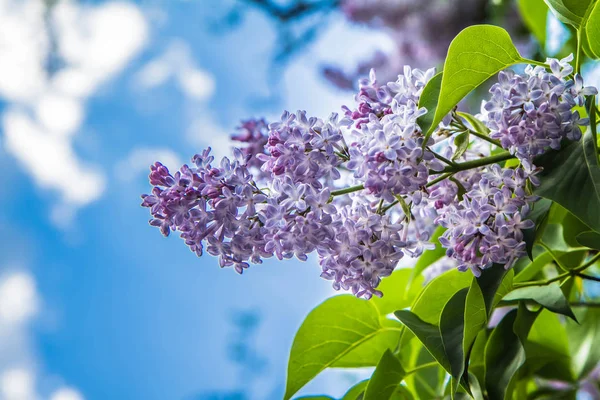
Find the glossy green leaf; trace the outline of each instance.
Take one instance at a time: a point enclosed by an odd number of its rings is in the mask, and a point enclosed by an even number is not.
[[[431,136],[430,131],[431,133],[436,126],[432,126],[434,119],[439,97],[442,80],[442,72],[440,72],[430,79],[424,88],[419,100],[419,108],[423,107],[427,109],[427,113],[421,116],[417,119],[417,123],[420,127],[423,133],[425,133],[427,138]],[[436,125],[439,123],[439,120]]]
[[[425,251],[417,260],[412,270],[413,271],[409,282],[411,282],[418,276],[428,267],[440,259],[445,255],[446,251],[439,242],[439,237],[444,233],[446,229],[439,225],[434,232],[431,238],[430,242],[434,244],[436,248],[429,250]]]
[[[542,49],[545,47],[546,39],[547,18],[548,12],[548,7],[543,0],[518,0],[517,2],[521,16],[529,29],[539,42]]]
[[[444,351],[444,347],[438,326],[426,322],[421,319],[415,314],[407,310],[399,310],[394,313],[397,318],[420,340],[431,355],[443,366],[446,371],[451,372],[451,368]]]
[[[533,279],[542,269],[545,266],[552,262],[553,259],[549,252],[545,252],[539,255],[520,272],[515,276],[515,282],[524,282]]]
[[[573,374],[570,368],[570,359],[569,346],[565,327],[560,321],[558,315],[543,308],[538,315],[527,337],[527,341],[524,345],[527,358],[527,362],[526,366],[530,374],[534,373],[538,376],[548,379],[558,380],[568,382],[573,380]],[[552,331],[551,335],[547,334]]]
[[[349,389],[342,398],[341,400],[358,400],[360,396],[361,397],[364,392],[369,381],[369,379],[366,379],[359,382]]]
[[[514,375],[526,360],[525,351],[522,343],[525,339],[537,314],[529,312],[524,306],[520,306],[518,310],[513,310],[507,314],[493,330],[488,339],[485,349],[485,386],[487,390],[489,400],[504,400],[507,396],[507,392]]]
[[[465,360],[479,332],[486,326],[488,319],[484,296],[480,286],[475,277],[468,291],[465,304],[464,315],[464,333],[462,346],[465,353]]]
[[[487,135],[489,135],[490,130],[489,129],[483,122],[474,116],[468,113],[459,111],[456,113],[461,117],[470,125],[472,129],[479,133]]]
[[[379,311],[381,315],[386,315],[391,313],[396,310],[405,308],[410,306],[422,289],[424,278],[421,276],[413,276],[413,269],[406,268],[396,270],[388,277],[382,280],[378,288],[384,294],[383,297],[373,296],[369,301],[375,305]]]
[[[552,203],[553,202],[547,199],[540,199],[539,201],[533,204],[532,209],[527,218],[535,223],[534,227],[529,229],[523,230],[524,240],[526,243],[526,247],[527,253],[530,259],[533,260],[533,246],[541,238],[545,225],[543,222],[548,216]]]
[[[440,393],[446,372],[439,364],[438,366],[421,369],[405,377],[405,383],[417,399],[435,398]],[[411,368],[421,365],[436,361],[435,359],[427,350],[418,339],[413,335],[416,350],[415,354],[410,364]]]
[[[507,293],[512,289],[512,284],[514,273],[512,269],[508,271],[505,270],[503,265],[495,264],[493,266],[484,270],[479,278],[476,279],[482,293],[484,300],[488,316],[490,315],[494,307],[502,298]]]
[[[396,334],[396,341],[391,343],[397,343],[400,326],[393,321],[388,320],[384,326],[377,309],[372,303],[358,299],[351,295],[343,295],[330,298],[311,311],[296,334],[292,347],[289,361],[286,388],[284,399],[288,399],[319,373],[326,368],[334,365],[347,354],[381,335],[388,333]],[[379,358],[383,352],[375,355]]]
[[[364,400],[389,400],[404,377],[405,372],[399,360],[388,350],[383,355],[372,376],[367,385],[363,399]]]
[[[538,195],[553,200],[561,205],[595,231],[600,231],[600,180],[600,169],[596,152],[595,137],[589,129],[584,135],[582,142],[571,142],[559,151],[550,151],[536,159],[535,164],[544,168],[539,175],[541,183],[533,192]]]
[[[589,231],[578,234],[576,237],[577,242],[581,245],[593,249],[600,250],[600,233],[592,231]]]
[[[530,300],[535,302],[551,311],[559,313],[572,318],[576,319],[566,298],[557,283],[552,283],[552,284],[540,286],[528,286],[515,289],[507,294],[504,298],[506,300]]]
[[[577,29],[579,29],[585,22],[588,12],[588,8],[593,4],[595,0],[545,0],[546,3],[555,15],[561,22],[571,25]]]
[[[585,31],[587,39],[587,44],[591,52],[595,55],[600,53],[600,3],[596,2],[589,14],[585,27]]]
[[[466,28],[457,35],[450,45],[444,66],[444,70],[438,102],[434,117],[429,131],[433,130],[442,119],[451,111],[453,107],[469,93],[488,79],[507,67],[523,61],[508,33],[500,27],[489,25],[474,25]]]
[[[396,321],[380,316],[381,331],[371,339],[354,348],[335,361],[331,366],[337,368],[355,368],[376,366],[382,354],[388,349],[392,349],[396,348],[401,337],[401,332],[397,330],[398,326]]]
[[[441,313],[444,306],[447,302],[455,293],[464,288],[470,286],[472,279],[472,274],[469,272],[461,272],[456,269],[452,269],[435,278],[427,284],[421,293],[417,298],[413,304],[411,311],[415,314],[422,320],[430,324],[437,324]]]
[[[453,161],[461,157],[465,153],[468,148],[470,141],[470,131],[466,130],[458,135],[454,138],[454,144],[457,148],[452,158]]]
[[[458,388],[458,383],[464,372],[465,360],[465,350],[463,346],[467,294],[469,289],[465,288],[456,293],[445,305],[440,316],[439,331],[442,340],[443,350],[450,367],[450,373],[453,379],[451,384],[452,390],[451,394],[454,394]]]

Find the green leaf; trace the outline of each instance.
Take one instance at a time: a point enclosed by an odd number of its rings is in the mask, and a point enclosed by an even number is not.
[[[579,234],[576,237],[577,242],[583,246],[593,249],[600,250],[600,234],[596,232],[592,231],[588,231]]]
[[[578,318],[581,322],[580,324],[575,323],[567,319],[567,332],[572,363],[572,368],[576,378],[579,380],[587,376],[590,372],[600,361],[600,346],[597,344],[600,343],[600,308],[589,308],[583,310],[577,314]]]
[[[564,23],[569,24],[578,29],[585,23],[589,7],[593,4],[595,0],[545,0],[546,4],[550,7],[551,10],[560,21]]]
[[[547,199],[540,199],[539,201],[533,204],[533,207],[527,218],[535,223],[534,227],[529,229],[523,230],[524,240],[526,243],[526,247],[527,253],[530,259],[533,260],[533,246],[540,238],[544,231],[544,226],[543,222],[548,216],[552,203],[553,202]]]
[[[461,117],[466,121],[467,121],[471,128],[477,132],[482,134],[489,135],[490,130],[489,129],[483,122],[472,115],[468,113],[459,111],[456,113]]]
[[[476,279],[483,296],[488,316],[491,315],[493,308],[502,298],[507,293],[512,289],[512,282],[514,274],[513,270],[506,271],[503,265],[495,264],[491,267],[483,270],[481,276]]]
[[[398,325],[396,321],[380,316],[380,322],[382,327],[382,331],[369,340],[354,348],[334,362],[330,367],[341,368],[355,368],[376,366],[382,354],[388,349],[392,349],[396,348],[401,337],[401,333],[398,329]]]
[[[600,181],[600,168],[596,151],[595,137],[589,129],[583,137],[583,142],[571,142],[559,151],[550,151],[535,160],[535,165],[542,167],[543,171],[539,175],[541,183],[533,192],[538,195],[557,202],[577,217],[592,229],[600,232]]]
[[[364,400],[389,400],[404,377],[405,372],[399,360],[388,350],[383,355],[372,376],[367,385],[363,399]]]
[[[487,342],[485,349],[485,386],[490,400],[504,400],[508,394],[507,390],[517,370],[522,366],[525,361],[525,353],[522,342],[525,340],[537,313],[530,313],[525,307],[521,305],[518,310],[513,310],[508,313],[493,330]]]
[[[452,269],[435,278],[430,282],[426,286],[413,304],[411,311],[415,314],[422,320],[430,324],[437,324],[441,313],[444,306],[453,295],[460,290],[469,286],[472,280],[472,274],[469,272],[461,272],[456,269]]]
[[[450,373],[453,379],[451,386],[452,390],[451,394],[454,395],[458,387],[458,383],[463,374],[465,365],[465,350],[463,346],[467,294],[469,289],[465,288],[456,293],[445,305],[440,316],[439,329],[445,355],[450,367]]]
[[[559,284],[555,283],[541,286],[528,286],[515,289],[507,294],[504,298],[506,300],[530,300],[535,302],[551,311],[556,312],[576,320],[576,318],[572,311],[568,302],[560,288]]]
[[[343,295],[330,298],[311,311],[296,334],[292,347],[288,367],[285,400],[290,399],[292,395],[326,368],[332,366],[347,354],[383,334],[391,332],[398,334],[401,328],[397,324],[394,326],[384,325],[377,309],[372,303],[358,299],[351,295]],[[397,343],[399,335],[396,335],[396,340],[392,343]],[[388,325],[395,322],[387,320]]]
[[[568,382],[573,381],[574,376],[570,368],[570,355],[567,334],[564,326],[560,321],[557,314],[544,309],[538,315],[530,330],[527,340],[524,345],[527,358],[527,372],[548,379],[558,380]]]
[[[600,3],[596,2],[591,12],[588,17],[585,28],[585,32],[587,39],[587,44],[589,48],[594,55],[600,54]]]
[[[424,278],[420,276],[414,276],[414,270],[406,268],[396,270],[388,277],[383,279],[378,288],[385,295],[382,297],[373,296],[369,301],[375,305],[381,315],[386,315],[391,313],[396,310],[405,308],[410,306],[422,289]],[[425,253],[420,257],[424,257]]]
[[[349,389],[346,393],[341,400],[357,400],[364,392],[367,385],[370,379],[366,379],[359,382]]]
[[[439,328],[432,324],[426,322],[421,319],[415,314],[407,310],[399,310],[394,313],[397,318],[420,340],[431,355],[450,373],[451,371],[450,365],[444,351],[444,347],[440,333]]]
[[[553,259],[549,252],[545,252],[539,255],[520,272],[515,276],[515,282],[524,282],[530,280],[536,276],[542,269],[545,266],[552,262]]]
[[[454,144],[455,144],[457,148],[452,158],[453,161],[457,159],[463,155],[466,151],[468,149],[470,137],[470,133],[467,129],[465,131],[456,136],[454,140]]]
[[[425,251],[417,260],[412,270],[413,271],[409,282],[411,282],[418,276],[428,267],[440,259],[445,255],[446,251],[439,242],[439,237],[444,233],[446,229],[439,225],[434,232],[431,238],[430,242],[436,245],[434,249]]]
[[[594,53],[591,48],[589,42],[587,32],[584,28],[581,33],[581,46],[586,56],[587,56],[592,59],[596,59],[600,58],[600,56],[599,55]]]
[[[422,131],[426,136],[424,143],[427,143],[428,139],[431,135],[431,132],[436,128],[432,125],[434,121],[435,113],[439,97],[442,80],[442,72],[439,72],[428,81],[419,99],[419,108],[423,107],[427,109],[427,113],[421,116],[417,119],[417,123],[420,127]],[[436,125],[439,123],[439,120]]]
[[[465,354],[469,353],[479,332],[486,326],[488,320],[486,307],[483,293],[477,280],[474,278],[467,294],[464,312],[464,330],[463,347]]]
[[[452,109],[461,100],[470,92],[495,74],[509,66],[522,62],[522,58],[515,47],[509,35],[504,29],[490,25],[474,25],[466,28],[457,35],[450,45],[444,66],[444,70],[438,102],[434,117],[429,129],[430,133]]]
[[[405,383],[417,399],[436,398],[439,393],[442,389],[446,373],[443,367],[439,366],[420,369],[405,377]],[[411,360],[410,364],[412,368],[435,361],[435,359],[415,336],[412,334],[415,350],[415,355]]]
[[[539,42],[542,49],[545,47],[548,8],[544,1],[545,0],[518,0],[517,2],[521,16],[529,29]]]

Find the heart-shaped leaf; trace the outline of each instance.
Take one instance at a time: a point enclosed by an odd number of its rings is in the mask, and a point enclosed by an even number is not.
[[[396,321],[382,319],[376,307],[370,302],[358,299],[351,295],[342,295],[330,298],[311,311],[296,334],[292,347],[288,367],[285,400],[289,399],[302,387],[326,368],[334,365],[346,355],[364,345],[368,351],[365,356],[370,359],[376,357],[375,365],[385,350],[378,346],[371,347],[371,342],[381,340],[384,345],[395,346],[398,340],[401,327]]]
[[[434,117],[429,128],[428,133],[432,132],[439,123],[452,109],[461,100],[469,93],[488,79],[507,67],[523,61],[507,32],[500,27],[489,25],[475,25],[466,28],[457,35],[450,45],[444,66],[438,102]]]
[[[363,400],[389,400],[404,377],[405,372],[399,360],[388,350],[383,355],[372,376],[367,385],[363,398]]]

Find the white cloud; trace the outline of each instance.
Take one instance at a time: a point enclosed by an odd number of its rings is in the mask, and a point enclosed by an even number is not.
[[[75,389],[66,387],[67,388],[62,388],[58,390],[54,393],[52,395],[49,400],[83,400],[83,396],[76,390]]]
[[[6,149],[13,154],[30,173],[37,184],[45,188],[57,189],[61,192],[64,202],[77,206],[85,205],[97,199],[103,191],[105,186],[104,177],[101,173],[85,166],[81,163],[75,154],[68,138],[60,136],[56,136],[45,130],[24,112],[16,110],[8,110],[3,117],[3,125],[5,132]]]
[[[163,54],[147,63],[138,73],[135,80],[138,86],[143,89],[151,89],[157,87],[166,83],[169,79],[173,78],[182,92],[189,100],[198,101],[204,101],[211,97],[214,92],[216,85],[214,78],[206,71],[197,67],[191,55],[191,52],[188,44],[180,40],[173,40],[169,45]]]
[[[148,25],[138,6],[122,2],[110,2],[95,6],[81,5],[74,1],[60,1],[52,10],[48,22],[54,29],[57,49],[63,65],[52,77],[46,73],[45,65],[50,52],[44,3],[38,0],[0,0],[0,95],[10,104],[2,120],[5,146],[8,151],[32,177],[39,186],[57,191],[63,200],[53,211],[53,220],[64,222],[74,214],[76,208],[84,206],[98,199],[104,191],[106,179],[103,172],[84,163],[74,151],[72,141],[83,122],[85,113],[85,100],[103,84],[124,69],[147,41]],[[58,211],[70,208],[69,217]]]
[[[177,154],[171,150],[162,148],[136,148],[131,151],[127,157],[119,162],[115,168],[116,173],[120,180],[127,182],[134,180],[141,173],[147,173],[150,165],[159,160],[164,165],[172,172],[176,171],[183,164]]]
[[[192,120],[187,130],[186,135],[189,142],[198,147],[197,152],[198,152],[203,148],[210,146],[216,159],[227,156],[231,156],[231,151],[232,143],[229,137],[229,132],[226,132],[221,126],[217,124],[208,117],[201,116]]]
[[[0,392],[2,395],[2,399],[7,400],[31,400],[35,398],[35,378],[30,370],[22,368],[15,368],[3,372],[0,378]]]
[[[41,363],[36,356],[35,343],[32,337],[30,326],[40,314],[42,304],[33,275],[24,269],[13,269],[0,275],[0,400],[32,400],[39,399],[62,400],[83,400],[83,397],[76,389],[56,384],[52,394],[39,393],[38,381],[48,381],[47,377],[41,373]]]
[[[34,280],[29,274],[22,272],[17,272],[10,275],[0,282],[0,320],[2,324],[9,324],[11,325],[24,323],[30,320],[36,313],[38,309],[38,299]]]

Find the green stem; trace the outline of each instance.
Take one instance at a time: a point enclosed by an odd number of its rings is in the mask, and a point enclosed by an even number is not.
[[[334,191],[331,192],[331,196],[333,197],[350,193],[362,190],[364,190],[364,185],[360,184],[362,185],[358,185]]]
[[[494,146],[502,147],[501,143],[497,140],[490,138],[489,136],[471,129],[469,129],[470,134],[471,134],[480,138],[490,143],[496,145]]]
[[[543,286],[548,285],[554,282],[560,281],[564,278],[571,276],[578,276],[580,272],[581,272],[590,267],[600,259],[600,253],[598,253],[587,262],[579,267],[571,269],[564,273],[560,274],[553,278],[548,279],[543,281],[537,281],[527,282],[520,284],[515,282],[515,288],[525,287],[532,286]]]
[[[431,173],[447,173],[451,172],[454,173],[475,168],[508,160],[514,158],[514,156],[508,152],[503,152],[498,154],[491,156],[456,164],[453,166],[449,166],[445,168],[441,171],[434,171]]]
[[[439,366],[440,364],[436,361],[432,362],[420,365],[412,369],[408,370],[405,372],[405,376],[419,371],[420,370],[432,367]]]
[[[435,155],[433,156],[437,158],[440,160],[450,166],[453,166],[457,164],[457,163],[446,158],[432,151],[432,153]]]
[[[596,307],[600,308],[600,302],[574,302],[569,304],[571,305],[569,306],[578,307],[592,307],[596,308]]]
[[[454,174],[453,172],[450,172],[443,174],[431,181],[426,184],[426,187],[429,187],[434,185],[450,177]]]
[[[600,278],[594,276],[581,273],[576,273],[576,276],[580,277],[580,278],[593,281],[600,282]]]
[[[575,71],[576,73],[580,73],[582,46],[582,30],[581,28],[577,30],[577,43],[576,47],[575,66]]]
[[[538,66],[545,67],[543,68],[548,68],[548,66],[546,63],[534,60],[528,59],[523,59],[524,63],[525,63]]]

